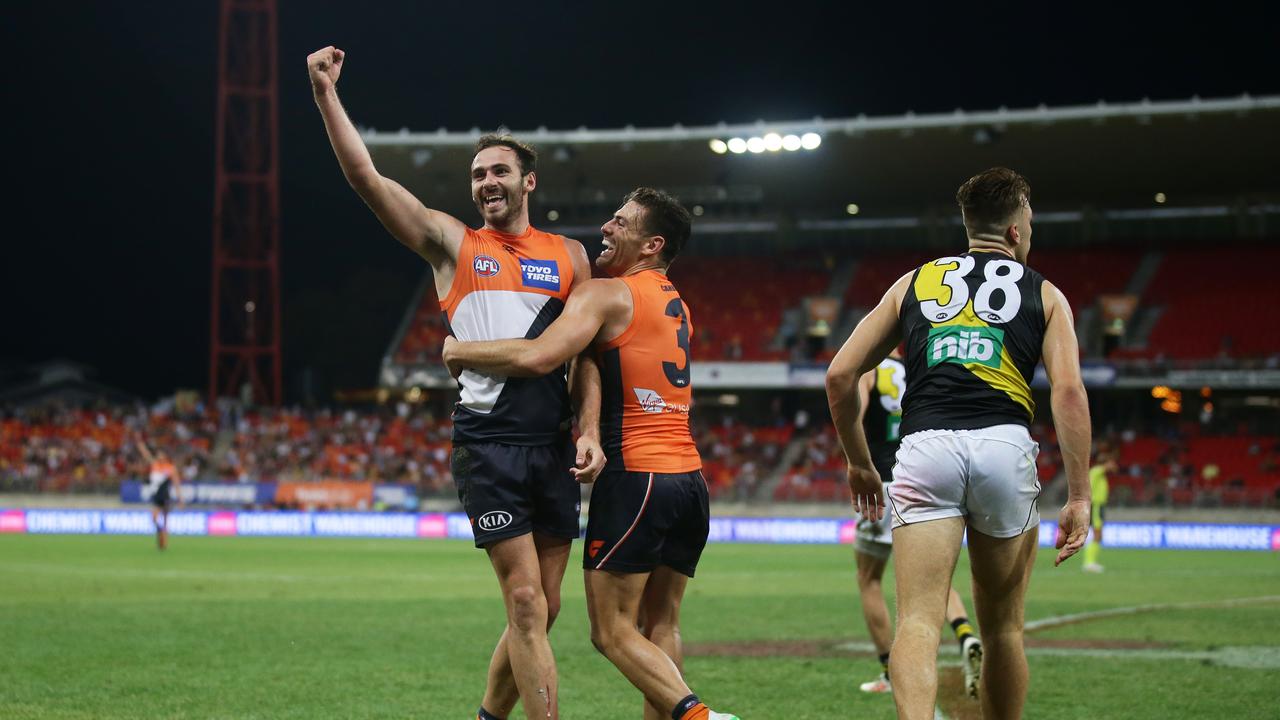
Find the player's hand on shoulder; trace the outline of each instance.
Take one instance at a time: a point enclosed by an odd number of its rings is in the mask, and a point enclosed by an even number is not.
[[[604,467],[606,459],[599,441],[592,437],[584,435],[578,438],[576,445],[577,454],[574,467],[570,469],[578,483],[587,484],[593,483]]]
[[[311,53],[307,59],[308,70],[314,93],[317,97],[327,92],[335,87],[341,72],[345,54],[342,50],[330,46]]]
[[[1086,499],[1080,500],[1069,500],[1060,512],[1058,532],[1055,545],[1059,552],[1054,560],[1055,567],[1079,551],[1087,540],[1091,516],[1091,508],[1090,501]]]
[[[883,517],[884,503],[883,485],[880,476],[874,467],[861,467],[849,463],[847,470],[847,478],[852,497],[853,509],[869,521],[874,522]]]
[[[451,376],[455,379],[459,377],[464,368],[459,363],[455,355],[456,348],[459,342],[453,335],[446,336],[443,344],[442,359]]]

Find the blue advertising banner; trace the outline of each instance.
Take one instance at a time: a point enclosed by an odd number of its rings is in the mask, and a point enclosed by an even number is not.
[[[464,513],[289,512],[263,511],[180,511],[169,513],[169,531],[176,535],[473,539],[470,521]],[[1114,548],[1214,550],[1280,552],[1280,526],[1264,525],[1111,522],[1106,525],[1103,546]],[[124,510],[0,509],[0,534],[147,534],[155,532],[150,510]],[[847,544],[853,541],[856,529],[853,520],[837,518],[755,518],[731,517],[711,519],[710,542],[788,544]],[[1039,544],[1046,548],[1054,546],[1057,523],[1045,520],[1041,524]]]
[[[186,482],[181,485],[181,498],[184,503],[198,505],[231,506],[268,505],[275,502],[277,485],[273,483],[214,483]],[[121,483],[121,501],[127,503],[150,502],[150,495],[146,492],[147,484],[134,480],[127,480]]]

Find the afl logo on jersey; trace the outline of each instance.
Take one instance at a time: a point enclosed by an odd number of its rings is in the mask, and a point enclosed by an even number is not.
[[[473,261],[473,268],[476,274],[481,277],[492,277],[497,275],[500,271],[500,265],[496,259],[490,256],[484,255],[477,255]]]
[[[492,531],[504,528],[511,524],[512,520],[512,515],[504,511],[491,511],[480,516],[477,522],[478,527],[484,531]]]

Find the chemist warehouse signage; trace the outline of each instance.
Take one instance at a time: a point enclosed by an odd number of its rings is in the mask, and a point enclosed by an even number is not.
[[[171,511],[168,525],[173,535],[473,539],[467,515],[460,513],[430,513],[199,511]],[[1108,522],[1103,546],[1119,548],[1258,551],[1280,551],[1280,526]],[[90,510],[0,509],[0,534],[74,534],[147,535],[155,531],[149,510]],[[854,521],[837,518],[713,518],[709,541],[781,544],[852,544],[856,533]],[[1057,523],[1045,521],[1041,526],[1039,542],[1042,547],[1053,547]]]

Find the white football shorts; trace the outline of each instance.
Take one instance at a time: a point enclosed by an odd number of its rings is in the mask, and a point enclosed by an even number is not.
[[[912,433],[903,438],[897,453],[893,482],[886,487],[893,527],[957,516],[966,517],[968,526],[986,535],[999,538],[1015,537],[1040,524],[1037,503],[1041,488],[1035,466],[1039,448],[1022,425],[1006,424],[972,430],[929,430]]]

